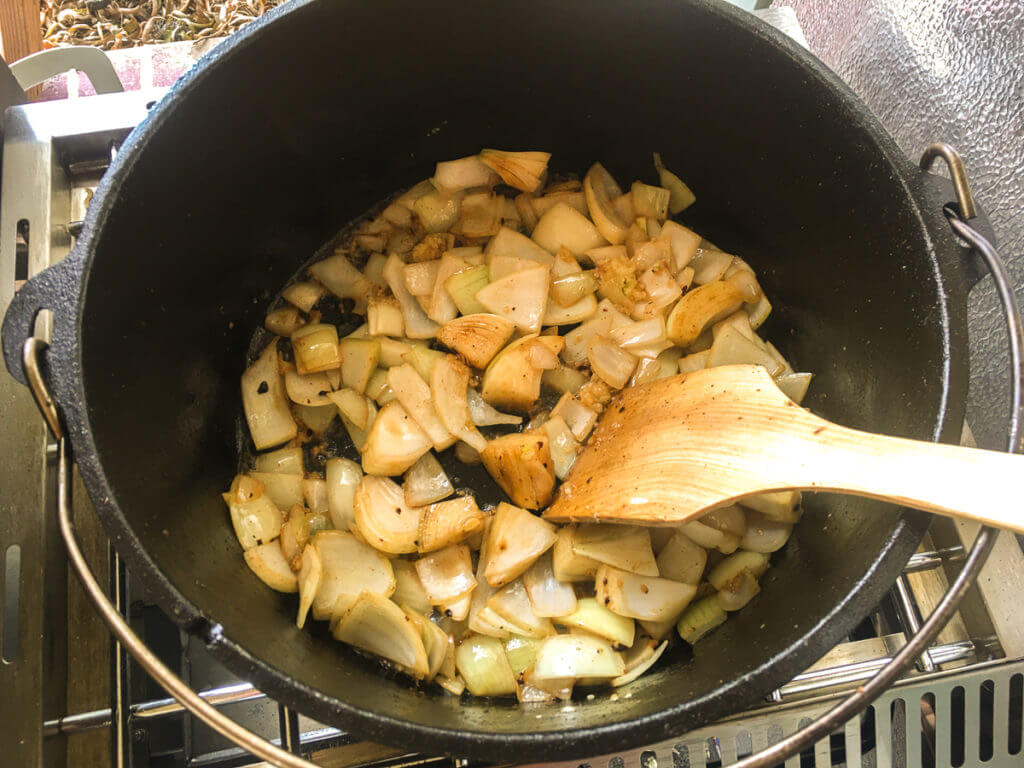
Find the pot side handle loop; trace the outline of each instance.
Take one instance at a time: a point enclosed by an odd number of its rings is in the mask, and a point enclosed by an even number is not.
[[[75,343],[74,325],[76,305],[84,259],[73,249],[65,259],[30,278],[15,294],[5,314],[0,332],[4,360],[8,371],[15,379],[24,384],[29,384],[22,358],[25,341],[34,336],[36,320],[41,310],[50,310],[53,317],[53,325],[46,358],[50,372],[59,369],[54,360],[71,361],[70,353]]]

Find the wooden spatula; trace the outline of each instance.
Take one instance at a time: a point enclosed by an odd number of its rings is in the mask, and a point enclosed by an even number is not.
[[[792,489],[849,493],[1024,532],[1024,512],[1017,497],[1024,479],[1024,456],[876,435],[839,426],[806,411],[783,394],[762,366],[735,365],[714,368],[668,378],[624,390],[609,404],[569,475],[543,517],[552,521],[614,522],[656,525],[676,524],[754,493]]]

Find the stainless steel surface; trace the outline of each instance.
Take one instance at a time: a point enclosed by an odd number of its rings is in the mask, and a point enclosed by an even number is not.
[[[884,665],[905,645],[904,626],[895,626],[876,638],[844,643],[810,669],[780,689],[773,702],[709,728],[655,747],[588,761],[594,766],[610,764],[610,768],[634,765],[655,768],[650,754],[656,754],[659,760],[671,761],[680,744],[696,744],[705,733],[717,746],[705,749],[703,755],[744,755],[742,733],[752,733],[760,722],[777,724],[770,733],[779,736],[795,732],[803,717],[796,718],[793,712],[810,712],[812,718],[827,710],[842,694],[848,693]],[[80,144],[73,129],[74,109],[69,105],[60,105],[64,118],[71,121],[57,140],[65,153],[65,163],[53,163],[53,172],[60,177],[54,187],[67,193],[71,202],[64,218],[54,217],[53,256],[59,258],[66,249],[69,222],[81,219],[89,189],[105,166],[101,151],[97,152],[96,134],[100,134],[106,143],[126,131],[124,116],[132,111],[142,115],[150,98],[124,93],[125,105],[114,107],[112,97],[104,97],[113,127],[108,131],[90,108],[91,117],[82,121],[91,131]],[[998,590],[985,590],[986,584],[1020,584],[1024,578],[1020,563],[997,548],[997,554],[984,569],[989,576],[979,584],[986,604],[1003,609],[1005,617],[993,617],[997,638],[988,637],[984,630],[958,636],[928,649],[939,669],[949,664],[970,665],[964,670],[944,671],[953,680],[962,680],[985,659],[1001,655],[1000,645],[1020,648],[1020,640],[1024,635],[1024,622],[1005,607],[1016,606],[1012,590],[1004,589],[997,601],[991,598]],[[263,737],[272,740],[282,735],[286,747],[290,738],[280,729],[288,727],[278,715],[278,705],[244,683],[216,687],[201,696],[230,715],[251,724],[258,708]],[[135,700],[120,721],[126,726],[124,732],[138,734],[155,725],[173,723],[184,709],[172,699]],[[64,714],[63,709],[46,712],[46,734],[73,734],[113,723],[111,708],[95,712]],[[915,554],[906,571],[928,577],[945,567],[955,566],[964,556],[963,547],[951,547]],[[323,739],[344,739],[340,732],[300,718],[296,746],[307,754]],[[242,765],[240,750],[223,749],[219,752],[203,752],[188,756],[190,765]],[[40,114],[37,136],[44,136],[55,119],[51,105],[35,105],[22,109],[21,116],[28,125]],[[438,758],[388,757],[388,765],[424,762],[431,765],[448,764]],[[42,431],[43,423],[29,407],[28,420]],[[728,747],[731,732],[742,736],[740,746]],[[901,685],[932,678],[913,673]],[[45,440],[40,441],[39,464],[47,453]],[[44,138],[48,153],[54,155],[53,142]],[[699,765],[694,746],[689,765]],[[916,604],[921,597],[911,588],[910,598]],[[0,736],[10,732],[0,719]],[[5,274],[0,271],[0,292],[4,289]],[[23,486],[29,476],[18,476],[17,481]],[[1024,655],[1024,649],[1012,653],[1014,659]],[[884,756],[888,748],[883,745],[877,756]],[[845,729],[859,728],[857,719]],[[0,248],[0,265],[7,254]],[[762,742],[767,745],[774,737],[766,737]],[[360,757],[357,762],[365,764],[368,758]],[[666,753],[662,747],[674,743]],[[57,459],[56,449],[49,454]]]

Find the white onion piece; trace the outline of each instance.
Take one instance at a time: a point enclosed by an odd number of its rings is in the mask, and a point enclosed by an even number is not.
[[[668,272],[667,264],[671,260],[672,256],[670,244],[665,240],[658,238],[636,245],[632,261],[634,267],[637,272],[644,272],[659,263],[666,263],[666,272]]]
[[[504,198],[488,191],[467,193],[463,198],[459,218],[450,231],[466,239],[484,237],[490,237],[497,234],[501,226],[504,209]]]
[[[607,244],[607,242],[590,220],[577,210],[560,201],[541,216],[532,234],[532,239],[539,245],[554,255],[563,245],[576,255]]]
[[[565,422],[577,440],[581,442],[586,439],[596,423],[598,415],[594,410],[584,405],[573,395],[566,393],[560,399],[551,412],[551,418],[561,417]]]
[[[309,268],[309,272],[334,295],[341,298],[359,299],[368,295],[372,285],[366,278],[351,262],[345,254],[337,253],[314,264]]]
[[[678,621],[677,630],[682,638],[684,640],[692,645],[705,636],[712,630],[726,621],[727,615],[720,605],[716,595],[711,595],[691,604]]]
[[[552,635],[555,631],[550,619],[538,616],[534,613],[531,602],[521,580],[517,579],[499,590],[489,600],[486,606],[506,622],[515,628],[515,633],[525,637],[540,638]]]
[[[299,424],[315,434],[321,435],[329,428],[334,419],[339,413],[334,405],[320,406],[307,406],[296,404],[293,407],[293,412]]]
[[[334,403],[342,417],[362,430],[366,429],[369,421],[370,411],[370,404],[366,397],[354,389],[346,387],[336,392],[328,393],[328,401]]]
[[[504,642],[505,653],[514,674],[519,675],[533,666],[541,639],[513,635]]]
[[[350,388],[362,394],[365,390],[370,377],[377,367],[380,357],[380,342],[375,339],[363,339],[345,338],[339,345],[339,353],[341,358],[342,382],[346,388]]]
[[[575,461],[581,447],[562,417],[556,416],[547,420],[542,427],[547,435],[549,442],[549,449],[552,459],[555,476],[560,480],[565,480]]]
[[[507,227],[502,227],[494,237],[490,240],[484,253],[488,264],[492,264],[495,258],[505,257],[552,267],[555,258],[546,250],[526,236]]]
[[[418,575],[425,591],[432,604],[439,605],[452,602],[470,592],[476,585],[469,548],[461,544],[449,546],[430,554],[418,558],[414,563]]]
[[[396,587],[391,599],[398,605],[425,615],[431,613],[432,605],[425,591],[414,566],[412,562],[396,557],[391,563],[396,583]]]
[[[740,542],[740,547],[744,550],[762,553],[769,553],[774,552],[782,548],[788,540],[791,534],[793,525],[789,523],[774,521],[755,511],[751,510],[747,512],[747,528]]]
[[[522,417],[514,415],[501,413],[494,408],[473,388],[468,388],[467,393],[467,401],[472,422],[478,426],[509,425],[517,425],[522,423]]]
[[[283,519],[281,512],[266,495],[261,495],[248,501],[240,502],[232,500],[229,493],[221,494],[228,506],[233,528],[241,546],[247,551],[261,543],[267,543],[279,536]]]
[[[683,531],[677,529],[658,555],[657,560],[660,575],[665,578],[693,585],[697,585],[701,580],[707,560],[707,552],[704,548],[688,538]]]
[[[255,456],[253,471],[257,472],[287,474],[304,474],[304,466],[302,449],[297,446],[278,449]]]
[[[366,475],[362,479],[354,499],[354,518],[359,531],[367,543],[379,550],[393,554],[416,552],[418,527],[422,510],[407,503],[402,488],[388,478]]]
[[[735,551],[739,544],[739,537],[730,535],[696,520],[691,520],[679,526],[686,536],[700,546],[709,549],[716,549],[725,554],[730,554]]]
[[[440,670],[448,650],[449,636],[436,624],[420,614],[407,608],[402,608],[418,632],[427,655],[427,664],[428,670],[425,676],[427,680],[433,679]]]
[[[501,641],[495,638],[479,635],[475,635],[463,641],[456,650],[455,658],[458,671],[470,692],[476,696],[497,696],[515,693],[516,687],[515,678],[507,659]]]
[[[698,285],[703,285],[720,280],[733,262],[733,256],[718,250],[703,248],[699,248],[689,264],[695,271],[694,282]]]
[[[317,406],[328,405],[331,401],[327,396],[333,389],[325,372],[302,375],[293,370],[289,370],[284,373],[285,388],[290,400],[296,403],[309,406]]]
[[[698,352],[680,357],[678,363],[680,373],[687,373],[699,370],[704,370],[707,366],[707,362],[710,351],[706,350],[701,352]]]
[[[642,273],[638,279],[640,284],[648,296],[648,301],[643,303],[648,314],[662,310],[675,302],[682,295],[682,290],[678,282],[674,279],[665,262],[659,261]]]
[[[668,242],[672,255],[671,265],[674,272],[678,273],[689,264],[699,248],[701,237],[691,230],[672,221],[666,221],[662,227],[661,238]]]
[[[637,364],[637,358],[620,347],[614,342],[601,335],[594,335],[587,344],[587,357],[592,371],[610,386],[620,388],[625,387]]]
[[[410,364],[398,366],[388,369],[388,384],[395,395],[397,400],[428,436],[436,450],[443,450],[454,443],[454,437],[446,428],[435,409],[430,387]]]
[[[382,408],[373,421],[368,433],[362,451],[362,460],[363,470],[368,474],[387,476],[393,476],[401,474],[414,464],[416,460],[430,449],[432,445],[430,438],[398,401],[389,403]]]
[[[583,322],[591,318],[597,313],[598,303],[594,295],[590,294],[585,296],[575,303],[569,306],[560,306],[554,301],[549,302],[542,319],[542,326],[552,326],[572,324]]]
[[[506,184],[530,194],[539,189],[546,172],[551,154],[546,152],[532,151],[513,152],[489,149],[483,149],[479,156],[481,161],[496,172]]]
[[[769,567],[769,559],[768,554],[741,550],[721,561],[708,573],[708,581],[718,590],[728,589],[730,583],[744,571],[748,572],[756,578],[760,577]]]
[[[472,496],[462,496],[457,498],[432,504],[423,510],[419,523],[418,536],[418,552],[430,552],[451,544],[463,541],[483,529],[485,517]]]
[[[742,309],[729,316],[713,325],[711,329],[712,337],[716,340],[722,332],[728,328],[734,328],[741,333],[747,338],[753,341],[757,340],[757,336],[750,324],[749,315]]]
[[[558,635],[545,639],[541,645],[534,665],[533,676],[538,679],[573,678],[614,678],[624,673],[624,664],[620,655],[614,652],[608,643],[594,637],[578,635]]]
[[[366,315],[369,334],[375,336],[404,336],[404,319],[399,302],[393,296],[371,296],[368,300]]]
[[[738,537],[742,537],[746,530],[746,517],[742,509],[735,504],[715,509],[702,515],[698,520],[705,525],[713,527],[728,534]]]
[[[275,540],[245,550],[244,559],[249,567],[266,585],[279,592],[291,593],[298,591],[298,581],[283,553],[279,542]]]
[[[635,212],[638,217],[650,217],[660,221],[666,219],[668,212],[670,193],[669,189],[648,185],[638,181],[634,181],[631,188]]]
[[[454,492],[451,482],[439,463],[432,453],[428,452],[421,457],[406,473],[403,488],[406,503],[412,506],[424,506],[448,497]]]
[[[254,362],[241,376],[242,401],[251,437],[257,450],[269,448],[292,439],[296,436],[298,428],[290,411],[283,381],[278,369],[279,365],[276,339],[268,345]]]
[[[326,518],[328,511],[327,485],[325,480],[317,478],[307,478],[302,481],[302,493],[305,505],[313,516],[317,516]]]
[[[281,544],[282,553],[289,563],[295,563],[309,539],[310,535],[310,525],[305,508],[299,503],[291,507],[285,520],[281,527],[279,539]]]
[[[812,373],[786,373],[776,377],[776,384],[790,399],[799,404],[801,403],[808,390],[812,377]]]
[[[668,641],[664,641],[640,662],[620,676],[611,681],[612,687],[619,687],[627,684],[635,680],[648,671],[661,657],[668,645]]]
[[[581,366],[587,362],[587,343],[596,335],[606,335],[612,330],[633,321],[622,313],[609,300],[605,299],[599,303],[595,314],[563,337],[565,341],[565,347],[561,355],[564,362],[571,366]]]
[[[674,215],[679,213],[697,200],[695,196],[685,183],[675,174],[664,167],[659,154],[654,152],[654,165],[659,174],[661,185],[670,191],[669,206],[669,211]]]
[[[583,255],[583,262],[599,266],[608,261],[620,259],[628,260],[629,256],[628,249],[622,245],[608,245],[588,250]]]
[[[587,382],[589,377],[583,372],[567,366],[560,364],[555,368],[542,373],[542,388],[547,388],[565,394],[574,394]]]
[[[301,629],[304,625],[309,611],[321,584],[323,570],[318,549],[314,546],[306,546],[302,552],[300,569],[298,575],[297,582],[300,599],[296,622],[297,626]]]
[[[511,274],[536,267],[536,263],[532,261],[512,256],[502,255],[496,255],[491,258],[489,265],[489,274],[491,283],[497,281]]]
[[[641,356],[637,366],[629,382],[629,386],[636,386],[653,381],[661,377],[662,371],[662,365],[656,358]]]
[[[632,618],[622,616],[609,610],[597,598],[587,597],[578,599],[576,611],[557,620],[559,624],[591,633],[622,647],[629,647],[633,645],[635,636],[635,624]]]
[[[304,500],[302,480],[301,475],[272,473],[250,472],[249,476],[263,484],[263,493],[280,509],[289,509],[296,504],[303,504]]]
[[[370,431],[378,413],[376,406],[372,402],[367,405],[368,410],[366,428],[361,428],[352,422],[343,415],[342,420],[351,441],[356,450],[361,453],[364,451],[368,436],[369,431]]]
[[[410,342],[407,340],[393,339],[385,337],[381,337],[376,339],[380,346],[380,352],[378,362],[379,368],[389,368],[393,366],[400,365],[404,362],[404,355],[413,351],[414,346],[423,342]]]
[[[611,200],[621,196],[622,191],[614,179],[600,163],[595,163],[589,170],[584,179],[583,186],[589,214],[594,224],[604,239],[613,244],[620,244],[625,240],[626,232],[633,218],[624,221],[611,205]]]
[[[295,331],[305,325],[305,320],[296,308],[288,306],[277,309],[268,313],[264,321],[264,326],[270,333],[280,336],[289,336]]]
[[[326,293],[325,288],[318,283],[310,281],[293,283],[282,290],[282,297],[291,304],[304,312],[309,313]]]
[[[391,254],[384,267],[383,274],[393,294],[400,304],[405,322],[405,332],[408,337],[414,339],[427,339],[435,336],[439,326],[434,321],[430,319],[406,288],[404,278],[404,264],[396,254]]]
[[[571,544],[576,553],[623,570],[645,576],[658,576],[658,570],[650,540],[649,529],[644,527],[607,524],[580,524],[573,529]]]
[[[770,302],[763,293],[756,303],[751,305],[747,305],[746,307],[750,320],[751,327],[756,330],[763,324],[771,312],[772,306]]]
[[[576,526],[567,526],[558,529],[555,542],[552,548],[552,562],[554,575],[559,581],[567,582],[588,581],[593,579],[600,564],[598,561],[577,553],[573,547],[576,530]]]
[[[509,633],[488,619],[485,611],[487,602],[496,590],[488,584],[485,575],[485,570],[488,559],[488,541],[491,518],[485,518],[481,543],[475,575],[477,583],[476,587],[473,591],[468,618],[468,628],[473,631],[494,637],[504,638],[509,636]]]
[[[656,622],[644,621],[638,622],[643,630],[648,635],[655,641],[661,641],[667,637],[675,626],[675,622],[671,621]]]
[[[690,347],[691,351],[699,351],[705,347],[695,348],[705,328],[737,310],[743,302],[742,294],[729,283],[719,281],[700,286],[687,292],[676,304],[671,311],[666,321],[668,338],[681,347]]]
[[[444,356],[433,368],[430,379],[430,390],[435,411],[444,427],[453,435],[479,452],[486,447],[486,440],[474,426],[467,397],[470,374],[468,368],[460,361],[452,356]]]
[[[480,391],[482,398],[491,405],[500,408],[507,408],[525,412],[530,410],[540,395],[542,371],[533,367],[529,357],[530,348],[537,336],[530,334],[515,341],[498,353],[483,374]],[[471,416],[473,406],[470,400]]]
[[[718,605],[725,611],[736,611],[742,608],[761,591],[756,578],[748,571],[744,570],[739,573],[736,578],[727,584],[727,588],[719,591],[716,596]]]
[[[436,189],[421,196],[412,203],[413,210],[425,230],[429,233],[440,233],[448,231],[458,220],[460,213],[463,192],[452,193],[446,190],[442,191]]]
[[[753,495],[745,497],[739,502],[742,506],[759,512],[770,519],[782,522],[794,523],[798,522],[802,514],[800,509],[801,491],[779,491]]]
[[[725,328],[719,333],[712,346],[707,359],[707,368],[731,365],[760,365],[766,368],[771,376],[783,373],[783,368],[768,350],[746,336],[733,325]]]
[[[456,318],[445,324],[438,332],[438,340],[445,345],[462,356],[473,366],[480,369],[485,368],[511,337],[515,329],[514,322],[499,315],[488,313],[476,313]]]
[[[439,324],[446,323],[456,318],[458,314],[458,308],[448,291],[446,284],[448,279],[469,266],[465,260],[448,251],[442,257],[438,264],[436,276],[430,298],[430,303],[426,311],[430,319]]]
[[[544,433],[524,433],[506,435],[489,440],[484,450],[480,452],[481,461],[489,473],[515,504],[530,509],[541,509],[550,503],[554,491],[555,479],[548,438]]]
[[[404,279],[407,290],[414,296],[428,296],[432,294],[434,286],[437,280],[439,261],[417,262],[405,265],[403,269]]]
[[[472,601],[472,590],[452,601],[438,605],[438,609],[444,616],[444,617],[456,622],[462,622],[467,618]]]
[[[477,292],[476,298],[488,311],[506,318],[527,333],[538,331],[548,302],[549,268],[545,266],[538,266],[510,274],[489,284]]]
[[[493,187],[498,181],[498,177],[492,169],[482,162],[478,155],[436,163],[435,173],[432,180],[436,187],[452,192],[478,187]]]
[[[628,350],[637,347],[644,347],[654,343],[664,341],[666,337],[664,319],[660,316],[649,319],[631,322],[609,332],[609,338],[624,349]]]
[[[336,611],[341,613],[353,604],[361,592],[370,591],[388,597],[395,591],[395,581],[390,562],[379,552],[347,532],[333,530],[319,532],[312,537],[310,545],[317,548],[322,567],[321,584],[311,607],[313,618],[319,620],[331,619]]]
[[[387,376],[386,369],[382,368],[378,368],[371,376],[367,384],[365,395],[379,405],[383,405],[394,400],[394,395],[387,383]]]
[[[596,599],[618,615],[651,621],[666,621],[675,619],[692,599],[697,591],[695,586],[657,577],[642,576],[602,564],[595,576]]]
[[[551,552],[546,552],[522,575],[522,581],[530,600],[534,614],[540,617],[557,617],[569,615],[575,611],[577,607],[575,592],[571,584],[559,581],[554,575]]]
[[[426,677],[429,671],[428,659],[419,631],[400,608],[387,598],[373,592],[363,592],[342,617],[333,630],[334,638],[396,663],[416,677]]]
[[[488,537],[485,577],[488,584],[493,587],[500,587],[519,576],[555,542],[555,527],[526,510],[501,502],[492,520]]]
[[[461,441],[456,443],[454,451],[455,457],[460,463],[470,465],[481,464],[479,452],[471,446]]]

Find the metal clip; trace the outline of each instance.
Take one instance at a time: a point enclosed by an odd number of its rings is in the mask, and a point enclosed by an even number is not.
[[[936,142],[929,145],[925,150],[918,164],[922,171],[929,171],[936,158],[941,157],[947,164],[957,197],[960,217],[966,221],[977,217],[977,210],[962,158],[952,146],[943,142]]]

